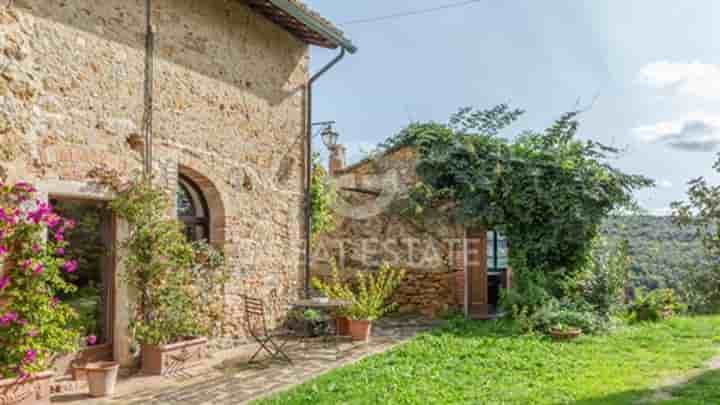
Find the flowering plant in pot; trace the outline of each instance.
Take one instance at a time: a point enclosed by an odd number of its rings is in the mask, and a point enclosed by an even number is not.
[[[54,212],[50,205],[35,199],[36,190],[27,183],[6,184],[0,181],[0,348],[0,398],[5,398],[20,404],[49,403],[49,380],[52,374],[48,372],[58,356],[75,351],[78,333],[67,326],[77,317],[70,307],[56,298],[56,293],[71,293],[75,287],[65,281],[62,276],[63,271],[70,273],[77,270],[77,262],[63,257],[66,246],[65,231],[74,226],[73,222],[62,218]]]
[[[336,262],[333,260],[331,263],[331,275],[328,281],[324,281],[317,277],[314,277],[311,282],[313,288],[319,291],[331,300],[345,300],[353,295],[350,284],[342,278]],[[346,336],[350,335],[348,312],[348,308],[342,307],[334,310],[333,314],[336,318],[336,333],[341,336]]]
[[[143,372],[150,374],[165,374],[170,366],[177,367],[179,362],[184,367],[197,363],[207,356],[207,337],[222,321],[222,288],[227,277],[224,268],[224,260],[221,254],[206,244],[192,244],[187,240],[181,224],[168,216],[171,205],[166,193],[152,183],[149,178],[138,182],[126,183],[117,188],[117,196],[110,206],[116,214],[127,221],[129,228],[129,238],[121,244],[126,250],[124,280],[131,288],[138,292],[138,300],[133,306],[133,316],[130,321],[131,334],[141,346]]]
[[[378,271],[365,273],[359,272],[356,276],[356,288],[351,288],[349,284],[345,284],[334,292],[338,298],[350,303],[345,312],[349,320],[349,334],[357,341],[369,341],[372,323],[397,307],[397,303],[387,303],[405,275],[405,271],[393,268],[386,263],[382,265]]]

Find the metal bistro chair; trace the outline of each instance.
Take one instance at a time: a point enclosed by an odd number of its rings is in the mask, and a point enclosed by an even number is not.
[[[244,295],[245,307],[245,316],[247,330],[250,335],[260,346],[250,359],[248,363],[253,363],[259,354],[264,351],[270,356],[270,360],[278,359],[292,363],[291,359],[284,350],[292,334],[284,331],[270,331],[268,328],[264,300]],[[283,338],[283,342],[277,342]]]

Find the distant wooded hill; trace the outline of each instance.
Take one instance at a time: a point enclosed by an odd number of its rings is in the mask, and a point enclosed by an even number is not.
[[[646,216],[616,216],[608,219],[603,226],[603,233],[612,241],[618,241],[625,237],[629,242],[633,265],[632,272],[633,284],[637,287],[644,286],[650,288],[676,288],[682,280],[702,263],[704,257],[701,243],[695,236],[692,229],[683,229],[673,224],[670,217]]]

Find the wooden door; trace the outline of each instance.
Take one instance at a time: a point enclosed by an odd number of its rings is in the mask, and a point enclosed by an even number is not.
[[[105,251],[103,258],[102,275],[103,285],[104,317],[103,321],[105,325],[103,329],[103,341],[109,346],[112,353],[112,349],[114,326],[115,302],[115,248],[114,244],[115,238],[115,231],[114,216],[108,207],[103,212],[100,225],[101,238]]]
[[[488,281],[487,258],[487,232],[483,229],[472,229],[467,231],[466,240],[466,244],[468,284],[468,314],[470,318],[477,319],[484,319],[490,317],[490,306],[488,300]]]

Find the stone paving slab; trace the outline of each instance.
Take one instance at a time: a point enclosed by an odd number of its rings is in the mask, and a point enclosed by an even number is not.
[[[288,353],[294,363],[276,362],[265,362],[251,365],[246,362],[256,347],[252,345],[220,355],[221,360],[187,371],[183,375],[170,378],[166,377],[133,376],[119,382],[115,398],[109,399],[91,399],[85,393],[60,395],[53,398],[53,403],[68,403],[72,405],[167,405],[171,404],[208,405],[242,404],[281,391],[286,390],[334,369],[356,362],[366,357],[384,352],[407,341],[420,332],[428,330],[438,324],[414,320],[395,323],[390,322],[376,326],[370,343],[355,343],[346,340],[332,343],[315,341],[300,345],[292,341]]]

